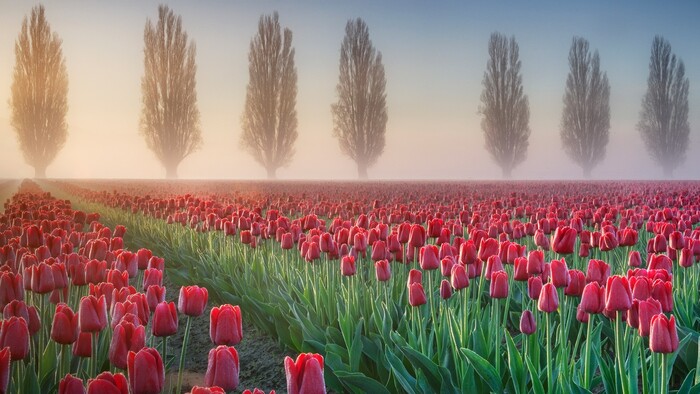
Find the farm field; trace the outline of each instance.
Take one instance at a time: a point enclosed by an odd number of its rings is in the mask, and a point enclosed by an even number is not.
[[[228,393],[258,388],[266,393],[369,392],[375,393],[490,392],[528,393],[613,392],[625,393],[694,392],[700,389],[699,357],[700,182],[290,182],[41,180],[0,182],[0,195],[9,198],[0,217],[1,306],[0,373],[12,393],[70,391],[80,387],[147,392],[208,392],[203,387],[219,386]]]

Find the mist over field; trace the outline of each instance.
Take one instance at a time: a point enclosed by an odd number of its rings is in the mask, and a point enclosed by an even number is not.
[[[690,85],[689,104],[690,141],[684,163],[673,172],[676,179],[700,179],[700,48],[697,43],[700,27],[695,19],[700,11],[700,2],[618,2],[562,3],[551,1],[524,4],[514,1],[494,3],[354,2],[198,2],[173,1],[166,4],[182,19],[183,28],[196,45],[198,107],[201,115],[202,147],[180,163],[177,176],[186,179],[263,179],[267,172],[239,144],[248,80],[248,51],[261,15],[278,11],[280,23],[291,30],[296,53],[298,138],[292,163],[276,172],[279,179],[357,179],[357,169],[353,160],[343,155],[334,134],[331,106],[337,99],[339,53],[347,20],[359,17],[366,21],[373,46],[381,52],[386,76],[387,127],[384,152],[369,170],[369,179],[498,179],[502,171],[486,151],[479,109],[490,34],[497,31],[515,38],[519,44],[523,87],[529,99],[531,132],[526,160],[512,171],[513,179],[581,179],[582,171],[563,151],[560,132],[569,50],[573,36],[585,37],[600,54],[600,65],[610,81],[610,135],[604,159],[592,170],[593,179],[663,179],[662,169],[650,158],[637,128],[647,83],[650,50],[653,37],[661,34],[684,63]],[[140,134],[141,80],[144,73],[144,24],[158,19],[158,2],[98,2],[65,1],[45,3],[47,21],[62,41],[68,76],[68,140],[46,172],[52,178],[164,178],[165,171]],[[35,170],[25,162],[10,122],[11,112],[8,103],[15,59],[14,48],[23,20],[38,2],[0,0],[0,178],[30,178]]]

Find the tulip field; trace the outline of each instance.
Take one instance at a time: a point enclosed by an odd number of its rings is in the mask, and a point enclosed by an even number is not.
[[[7,196],[0,218],[0,393],[311,393],[341,392],[364,393],[700,393],[700,182],[413,182],[351,183],[182,181],[28,181],[0,183],[0,196]],[[248,387],[239,379],[240,365],[255,361],[240,356],[236,348],[249,339],[242,329],[244,321],[275,339],[289,356],[274,362],[287,385]],[[185,361],[195,354],[209,354],[205,373],[196,385],[184,383]],[[208,348],[189,344],[196,335],[207,337]],[[178,353],[168,346],[184,330]],[[208,332],[191,328],[200,321],[207,322]]]

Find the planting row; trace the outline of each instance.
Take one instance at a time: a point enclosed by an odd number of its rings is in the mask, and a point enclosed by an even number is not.
[[[145,248],[134,251],[125,250],[123,238],[128,230],[122,225],[107,227],[99,221],[100,215],[75,209],[68,200],[55,199],[32,182],[24,181],[18,192],[5,205],[5,211],[0,217],[0,309],[3,313],[0,323],[0,392],[25,393],[55,392],[64,393],[142,393],[181,392],[183,366],[192,319],[201,318],[208,302],[208,289],[197,286],[182,286],[176,303],[165,301],[166,288],[162,285],[166,261]],[[231,391],[239,387],[239,357],[235,346],[243,340],[241,309],[236,305],[225,304],[211,309],[209,332],[212,343],[204,382],[207,387],[193,387],[191,393],[201,393]],[[302,354],[295,360],[288,358],[284,361],[289,392],[325,392],[323,378],[324,361],[322,355]],[[167,354],[167,338],[176,334],[182,317],[186,319],[185,339],[180,355]]]
[[[241,185],[232,185],[233,192],[197,188],[199,195],[158,193],[148,186],[85,183],[52,185],[98,205],[88,205],[113,220],[128,223],[133,235],[164,255],[177,257],[180,274],[206,286],[221,299],[240,304],[246,315],[295,350],[323,353],[326,361],[326,383],[337,390],[431,392],[437,391],[582,392],[603,388],[614,392],[664,392],[669,386],[685,390],[698,387],[698,281],[700,185],[640,183],[574,184],[418,185],[293,185],[258,184],[247,193]],[[196,190],[193,186],[181,183],[172,188]]]

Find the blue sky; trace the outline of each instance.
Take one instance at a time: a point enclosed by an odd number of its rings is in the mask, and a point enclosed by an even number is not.
[[[382,52],[386,70],[389,120],[384,155],[369,172],[371,178],[487,179],[500,177],[500,170],[485,151],[478,110],[489,35],[495,31],[515,36],[520,46],[524,87],[531,105],[531,137],[527,160],[512,173],[515,178],[564,179],[580,177],[581,171],[564,154],[559,137],[563,90],[568,69],[567,57],[572,36],[583,36],[600,52],[602,69],[607,71],[611,86],[611,129],[606,158],[592,171],[595,178],[659,178],[661,174],[647,154],[636,128],[647,76],[651,39],[659,33],[669,40],[675,53],[684,60],[691,86],[690,99],[691,140],[685,165],[676,172],[680,178],[700,178],[700,99],[697,94],[700,81],[700,25],[693,19],[700,14],[700,1],[661,2],[623,1],[562,2],[558,1],[439,2],[419,1],[289,1],[174,1],[165,3],[182,16],[183,26],[197,45],[198,95],[204,146],[180,165],[181,178],[260,178],[266,174],[239,146],[240,116],[244,106],[248,47],[261,14],[278,10],[281,24],[293,30],[298,76],[299,137],[293,164],[278,171],[278,178],[353,179],[357,173],[353,162],[342,155],[332,135],[331,105],[335,100],[339,51],[347,19],[361,17],[367,22],[374,45]],[[66,146],[46,172],[52,177],[158,178],[165,173],[139,134],[140,81],[143,71],[143,29],[147,18],[156,19],[158,2],[88,2],[68,0],[44,2],[49,22],[62,39],[69,77],[69,135]],[[34,170],[24,163],[9,122],[9,96],[14,57],[13,46],[23,18],[36,2],[0,0],[0,147],[0,178],[32,176]]]

